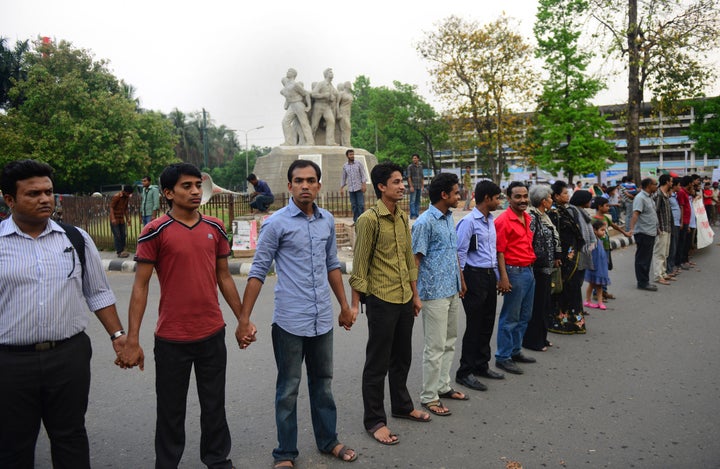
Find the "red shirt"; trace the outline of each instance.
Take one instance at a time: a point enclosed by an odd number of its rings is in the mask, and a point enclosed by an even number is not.
[[[497,236],[496,247],[498,254],[503,253],[506,265],[525,267],[533,264],[536,258],[532,244],[533,237],[533,233],[530,229],[531,216],[523,211],[523,215],[525,222],[524,227],[521,220],[511,209],[507,209],[495,219],[495,225]]]
[[[691,217],[691,208],[688,194],[682,186],[677,192],[677,200],[682,210],[682,225],[689,225]]]
[[[704,205],[711,205],[712,203],[712,197],[713,193],[712,189],[704,189],[703,192],[703,201]]]
[[[228,239],[221,221],[212,217],[204,216],[193,226],[186,226],[166,214],[145,226],[138,241],[135,261],[153,263],[158,276],[161,291],[157,326],[155,332],[156,336],[162,339],[178,342],[187,342],[198,341],[211,336],[223,328],[225,324],[219,304],[216,271],[217,258],[228,257],[231,252]]]

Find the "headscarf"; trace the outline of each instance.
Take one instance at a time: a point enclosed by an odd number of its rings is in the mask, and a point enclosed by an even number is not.
[[[581,251],[582,255],[577,269],[594,269],[591,255],[591,251],[597,247],[597,239],[593,230],[590,217],[584,209],[583,206],[590,202],[592,198],[592,194],[588,191],[582,190],[574,192],[571,198],[569,209],[573,214],[582,232],[583,238],[585,242]]]

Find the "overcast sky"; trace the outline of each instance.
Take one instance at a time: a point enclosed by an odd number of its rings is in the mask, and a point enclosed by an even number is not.
[[[186,113],[207,109],[215,123],[240,131],[260,126],[265,128],[249,133],[250,145],[275,146],[282,142],[281,120],[284,113],[280,81],[289,66],[295,68],[308,89],[312,82],[321,80],[324,68],[333,67],[336,83],[355,80],[358,75],[368,76],[373,86],[392,86],[393,79],[418,86],[418,91],[441,112],[442,106],[432,94],[427,66],[415,49],[415,45],[444,18],[455,15],[485,23],[493,21],[504,12],[518,21],[520,30],[531,42],[532,26],[537,6],[537,0],[514,0],[503,2],[468,0],[423,0],[411,3],[388,0],[368,0],[361,2],[314,0],[292,2],[285,0],[236,1],[128,0],[121,2],[102,0],[36,0],[22,1],[0,0],[0,36],[8,37],[11,47],[15,40],[33,39],[39,36],[68,40],[76,47],[92,50],[96,59],[107,59],[114,74],[134,86],[143,107],[168,113],[176,107]],[[600,105],[622,102],[626,94],[622,76],[610,81],[610,89],[597,98]],[[240,143],[244,145],[245,133],[238,132]]]

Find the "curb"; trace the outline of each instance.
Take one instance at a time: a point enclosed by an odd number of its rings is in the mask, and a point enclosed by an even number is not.
[[[634,244],[634,238],[632,237],[629,238],[624,236],[620,236],[611,239],[611,246],[613,250],[618,249],[622,247],[627,247],[632,244]]]
[[[130,273],[134,273],[136,270],[136,261],[132,260],[114,259],[102,259],[102,264],[105,271],[112,271]],[[237,276],[248,276],[252,263],[248,262],[235,261],[229,260],[229,269],[231,274]],[[352,261],[347,262],[343,261],[340,261],[340,269],[342,274],[348,274],[352,272]],[[267,275],[275,275],[274,263],[273,263]]]

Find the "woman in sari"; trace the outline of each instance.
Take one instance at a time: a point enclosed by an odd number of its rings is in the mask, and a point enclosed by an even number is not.
[[[568,205],[570,198],[567,185],[564,181],[556,181],[552,186],[554,207],[547,213],[560,235],[560,260],[563,286],[562,292],[552,295],[553,307],[550,314],[548,331],[561,334],[582,334],[586,332],[583,314],[583,304],[582,287],[584,279],[584,264],[580,270],[580,255],[585,243],[582,230]],[[576,192],[584,193],[591,197],[589,192],[580,190]]]

